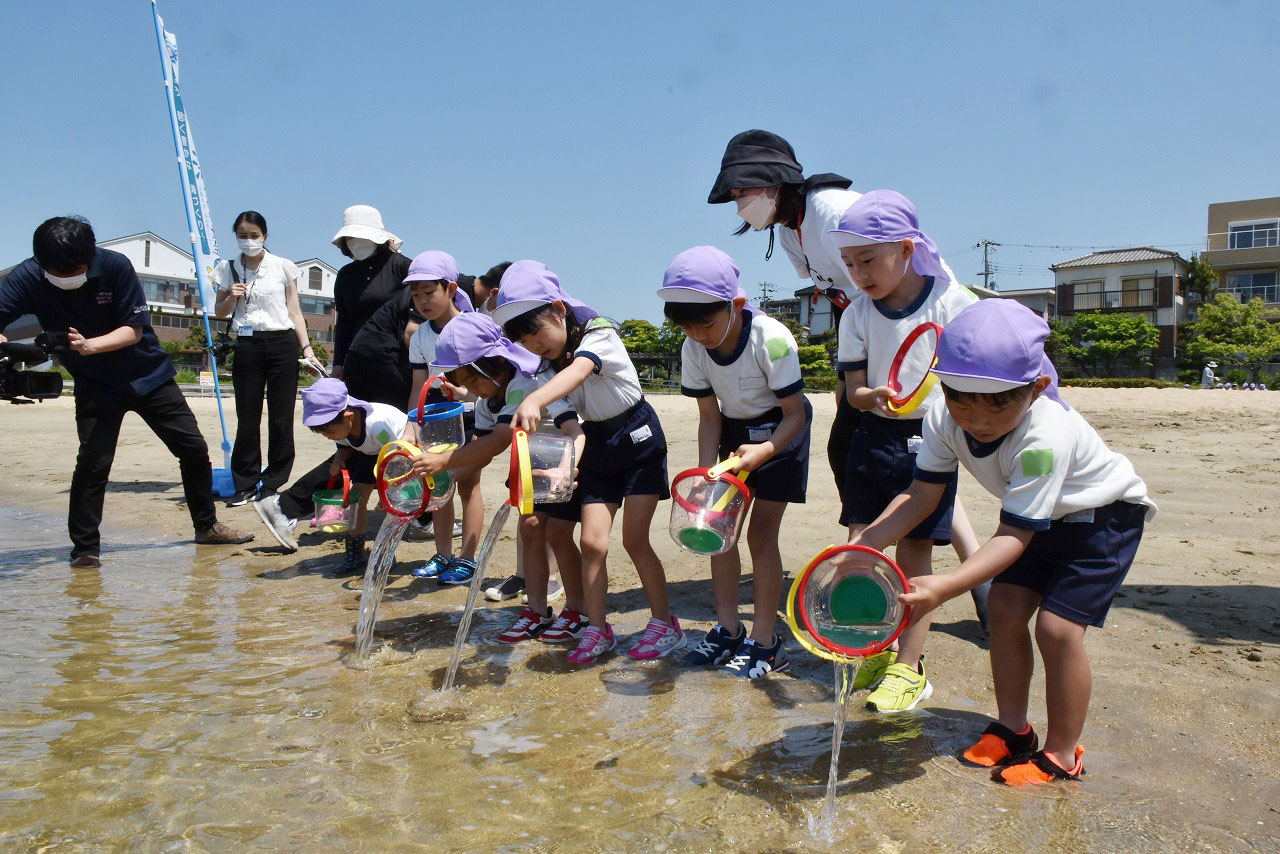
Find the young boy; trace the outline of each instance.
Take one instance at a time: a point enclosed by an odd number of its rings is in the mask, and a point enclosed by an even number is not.
[[[991,659],[999,718],[963,756],[981,766],[1001,766],[992,779],[1014,785],[1040,784],[1083,775],[1081,735],[1091,691],[1091,676],[1083,639],[1087,626],[1100,626],[1135,556],[1145,522],[1157,509],[1128,459],[1109,450],[1094,429],[1058,396],[1055,371],[1042,350],[1050,328],[1037,314],[1011,300],[990,299],[962,311],[942,333],[936,370],[944,389],[946,405],[930,411],[911,486],[856,541],[881,549],[909,530],[938,503],[960,463],[1003,504],[995,535],[953,573],[912,579],[912,591],[900,597],[918,618],[985,580],[994,579],[989,600]],[[1049,727],[1042,751],[1026,716],[1033,661],[1028,621],[1036,615],[1036,638],[1044,663]]]
[[[347,534],[344,560],[335,576],[358,575],[364,571],[368,559],[364,546],[367,521],[367,501],[375,486],[374,468],[378,454],[384,445],[395,439],[414,440],[416,433],[407,416],[396,408],[385,404],[369,403],[350,396],[342,380],[327,378],[318,381],[303,392],[303,424],[336,444],[338,448],[330,468],[330,475],[337,475],[345,466],[358,497],[356,515]]]
[[[668,266],[659,295],[665,302],[664,314],[688,336],[682,348],[681,392],[699,400],[698,465],[710,467],[733,454],[742,458],[735,470],[752,475],[749,484],[754,501],[746,539],[752,560],[754,587],[753,625],[749,636],[738,620],[740,557],[737,549],[710,558],[717,623],[700,644],[683,657],[686,665],[723,665],[734,674],[755,680],[789,665],[781,637],[774,632],[783,578],[778,533],[788,503],[805,502],[812,409],[804,395],[796,344],[790,332],[779,322],[745,305],[746,299],[738,284],[738,268],[727,254],[711,246],[698,246],[681,253]]]
[[[855,300],[840,318],[838,369],[844,376],[849,402],[857,409],[870,411],[854,432],[842,501],[841,523],[847,525],[852,538],[879,515],[893,498],[910,485],[915,454],[921,445],[921,420],[941,395],[936,388],[916,410],[900,417],[888,408],[890,366],[901,344],[924,321],[943,325],[977,298],[971,291],[953,283],[932,241],[919,229],[915,205],[895,191],[877,190],[860,197],[844,214],[838,228],[830,232],[853,281],[870,299]],[[872,712],[893,713],[910,710],[933,693],[921,659],[929,624],[928,620],[921,620],[901,634],[898,651],[887,651],[865,660],[853,688],[875,687],[865,703]],[[898,542],[896,557],[906,576],[914,578],[930,574],[932,545],[950,543],[956,480],[953,473],[933,511]]]

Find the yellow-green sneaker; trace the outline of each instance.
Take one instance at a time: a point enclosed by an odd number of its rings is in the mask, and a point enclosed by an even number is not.
[[[897,661],[897,650],[887,650],[864,659],[861,663],[853,684],[853,690],[862,690],[876,685],[883,677],[887,668]]]
[[[926,676],[922,662],[920,674],[908,664],[896,662],[889,665],[879,686],[867,697],[866,706],[869,710],[883,714],[889,714],[911,710],[920,702],[931,696],[933,689]]]

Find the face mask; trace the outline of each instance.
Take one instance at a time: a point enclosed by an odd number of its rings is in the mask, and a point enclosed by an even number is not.
[[[739,216],[756,230],[763,230],[769,227],[773,222],[777,207],[777,199],[767,191],[745,198],[737,199],[738,212]]]
[[[346,239],[346,247],[349,253],[355,260],[360,261],[366,260],[374,254],[377,250],[379,245],[370,240],[360,238],[350,237]]]
[[[244,239],[237,239],[237,245],[241,252],[247,256],[254,257],[262,252],[264,244],[264,240]]]
[[[60,289],[67,291],[74,290],[79,288],[87,282],[87,272],[69,277],[58,277],[46,271],[45,277],[51,284]]]

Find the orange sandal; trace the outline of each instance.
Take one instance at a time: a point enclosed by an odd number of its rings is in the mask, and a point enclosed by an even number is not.
[[[994,722],[986,727],[979,741],[965,750],[963,754],[964,759],[974,764],[985,767],[1004,766],[1023,760],[1039,749],[1038,737],[1030,726],[1022,733],[1017,733],[998,722]]]
[[[1040,785],[1059,780],[1077,781],[1085,774],[1082,762],[1084,750],[1083,745],[1077,745],[1074,756],[1075,764],[1070,771],[1064,769],[1053,754],[1043,751],[1035,752],[1024,762],[1001,769],[992,773],[993,781],[1017,786],[1022,785]]]

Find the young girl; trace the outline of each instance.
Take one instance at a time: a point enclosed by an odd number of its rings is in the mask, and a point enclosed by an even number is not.
[[[458,268],[453,256],[441,251],[432,250],[421,253],[414,258],[404,280],[410,291],[415,309],[427,320],[415,331],[409,342],[409,359],[413,373],[406,411],[416,410],[421,388],[431,373],[429,367],[434,358],[438,339],[446,324],[466,312],[473,312],[470,299],[458,289]],[[440,584],[462,584],[470,580],[475,570],[474,557],[483,523],[484,510],[477,471],[460,472],[456,482],[463,506],[463,542],[460,556],[453,556],[453,532],[455,513],[452,500],[431,515],[437,552],[424,566],[413,569],[412,575],[419,578],[436,578]],[[432,402],[443,400],[441,394],[433,390]]]
[[[336,443],[338,448],[329,470],[331,475],[336,475],[346,468],[358,497],[356,515],[347,534],[344,560],[335,576],[354,575],[362,573],[368,560],[364,549],[367,520],[367,501],[375,486],[374,468],[377,456],[385,444],[396,439],[414,440],[417,431],[404,413],[389,405],[367,402],[350,396],[343,381],[331,377],[318,381],[303,392],[303,423],[313,431]]]
[[[607,576],[605,564],[614,515],[623,506],[623,543],[636,568],[653,614],[642,636],[627,654],[638,660],[656,659],[684,646],[686,640],[675,615],[669,610],[664,569],[647,536],[658,501],[670,497],[666,468],[666,440],[655,412],[643,397],[636,372],[622,342],[609,323],[586,305],[567,296],[555,275],[540,262],[525,260],[514,263],[503,276],[493,317],[511,338],[548,362],[556,377],[526,397],[515,412],[513,426],[533,431],[550,402],[567,397],[582,419],[586,442],[577,476],[583,504],[581,542],[588,625],[568,661],[589,666],[617,645],[607,618]]]
[[[445,454],[421,453],[413,469],[422,475],[433,475],[443,470],[479,469],[510,447],[513,431],[511,423],[519,403],[553,378],[550,370],[539,373],[540,359],[502,336],[500,328],[488,317],[474,312],[457,318],[446,326],[437,340],[432,368],[478,395],[473,439],[464,447]],[[528,606],[498,639],[502,643],[516,643],[543,635],[556,622],[578,623],[574,626],[560,625],[560,641],[582,633],[580,612],[584,609],[580,554],[572,539],[582,509],[576,492],[570,503],[535,505],[533,513],[520,518],[519,534],[524,544],[524,564]],[[557,429],[574,439],[576,458],[581,458],[586,440],[575,413],[563,399],[548,403],[548,418],[539,425],[545,429]],[[547,601],[550,568],[547,557],[548,544],[556,558],[568,598],[567,613],[555,622]]]

